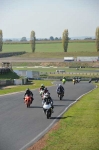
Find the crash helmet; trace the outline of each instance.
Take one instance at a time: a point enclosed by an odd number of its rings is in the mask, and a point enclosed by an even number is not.
[[[45,97],[48,98],[49,96],[48,92],[47,94],[46,92]]]
[[[49,90],[46,88],[44,88],[44,90]]]

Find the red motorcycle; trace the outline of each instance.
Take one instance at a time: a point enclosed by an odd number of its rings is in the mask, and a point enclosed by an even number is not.
[[[30,105],[32,104],[33,99],[31,95],[25,95],[24,102],[26,104],[27,108],[31,106]]]

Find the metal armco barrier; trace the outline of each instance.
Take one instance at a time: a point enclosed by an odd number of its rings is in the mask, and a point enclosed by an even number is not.
[[[14,85],[14,80],[0,80],[0,86],[13,85]]]

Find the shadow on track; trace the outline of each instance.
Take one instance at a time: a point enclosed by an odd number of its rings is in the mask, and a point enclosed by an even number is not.
[[[53,106],[58,107],[66,106],[68,105],[55,105]]]
[[[31,106],[28,108],[42,108],[42,106]]]
[[[57,99],[53,99],[53,101],[74,101],[76,100],[68,99],[63,98],[62,100]]]
[[[49,119],[65,119],[69,117],[73,117],[72,116],[68,116],[66,117],[52,117]]]

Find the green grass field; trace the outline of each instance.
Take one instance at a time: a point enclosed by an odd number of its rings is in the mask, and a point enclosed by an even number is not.
[[[7,44],[3,44],[3,51],[1,52],[17,52],[24,51],[28,53],[21,55],[20,56],[20,57],[29,58],[59,58],[68,57],[72,56],[70,57],[85,56],[99,56],[99,52],[96,51],[95,41],[91,41],[93,42],[70,42],[68,46],[68,51],[67,53],[63,51],[62,43],[38,43],[36,44],[36,48],[35,53],[33,53],[31,52],[31,48],[30,44],[21,44],[23,43],[19,44],[20,43],[14,44],[10,44],[12,43]]]
[[[74,42],[73,43],[69,43],[68,48],[68,52],[96,52],[95,42],[90,42],[84,43],[76,42],[78,43]],[[36,52],[63,52],[63,50],[62,43],[56,43],[38,44],[37,42],[36,47]],[[31,49],[30,44],[3,44],[3,52],[12,52],[16,51],[14,52],[22,51],[31,52]]]

